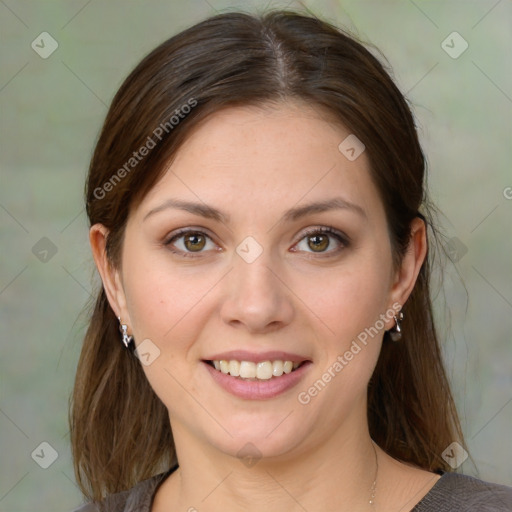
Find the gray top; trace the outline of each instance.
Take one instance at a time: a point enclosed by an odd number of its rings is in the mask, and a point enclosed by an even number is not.
[[[432,488],[417,505],[410,512],[512,512],[512,487],[508,487],[485,482],[472,477],[453,473],[443,473],[441,477]],[[150,512],[154,495],[159,485],[173,470],[141,482],[131,489],[108,497],[103,501],[101,507],[87,503],[73,512]]]

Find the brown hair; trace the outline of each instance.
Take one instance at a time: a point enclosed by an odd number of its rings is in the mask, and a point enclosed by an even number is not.
[[[368,418],[371,437],[391,456],[430,471],[451,470],[440,455],[453,440],[464,441],[443,364],[434,321],[429,285],[432,268],[431,242],[436,238],[432,205],[426,192],[425,162],[409,107],[383,66],[361,43],[333,26],[314,17],[281,11],[258,16],[236,13],[218,15],[193,26],[163,43],[142,60],[121,86],[110,107],[91,162],[86,189],[87,212],[91,224],[100,223],[108,228],[107,255],[113,266],[120,265],[120,250],[128,214],[161,176],[182,143],[201,120],[227,106],[272,104],[286,99],[305,101],[340,121],[365,144],[371,167],[371,175],[384,205],[396,269],[410,241],[410,223],[417,215],[426,222],[431,243],[413,291],[404,307],[403,339],[399,344],[388,341],[386,333],[382,351],[368,390]],[[167,410],[151,389],[139,362],[121,344],[117,320],[101,288],[95,305],[78,364],[70,415],[72,449],[77,480],[84,494],[93,500],[129,488],[140,481],[166,469],[175,461],[174,445]],[[144,158],[136,159],[133,153],[143,146],[152,146]]]

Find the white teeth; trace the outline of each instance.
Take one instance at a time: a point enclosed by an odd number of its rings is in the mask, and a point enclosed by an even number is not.
[[[239,376],[240,374],[240,366],[241,366],[240,362],[235,360],[231,360],[229,363],[229,372],[231,376]]]
[[[224,360],[213,360],[213,364],[216,370],[220,371],[225,374],[244,379],[253,379],[268,380],[274,377],[281,377],[283,373],[287,374],[300,367],[300,362],[285,361],[281,360],[271,361],[263,361],[256,363],[250,361]]]
[[[256,376],[258,379],[267,380],[271,378],[272,378],[273,372],[273,366],[272,362],[268,361],[263,361],[265,362],[260,362],[257,364],[256,371]]]
[[[283,373],[283,361],[278,360],[273,362],[273,375],[276,377],[278,377],[282,375]]]
[[[293,368],[293,363],[290,361],[285,361],[283,367],[283,372],[287,374],[291,372]]]
[[[256,376],[256,365],[254,362],[242,361],[240,364],[240,377],[245,378],[255,378]]]

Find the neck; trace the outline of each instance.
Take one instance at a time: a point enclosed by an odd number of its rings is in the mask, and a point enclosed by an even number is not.
[[[336,510],[341,512],[372,511],[371,501],[375,501],[376,452],[367,429],[341,428],[326,442],[310,444],[307,448],[297,449],[279,456],[248,459],[244,461],[216,449],[189,436],[187,431],[174,424],[173,429],[180,466],[168,481],[163,484],[157,501],[165,505],[168,510],[171,504],[184,510],[194,507],[214,512],[226,510],[226,503],[236,503],[238,509],[250,512],[265,508],[266,512],[316,510]]]

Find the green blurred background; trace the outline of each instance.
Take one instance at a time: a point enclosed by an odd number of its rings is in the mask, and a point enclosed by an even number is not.
[[[122,80],[139,60],[164,39],[211,14],[238,9],[253,12],[269,7],[304,8],[293,2],[226,2],[221,0],[161,1],[28,1],[0,0],[1,58],[0,92],[1,130],[0,224],[1,236],[0,292],[2,339],[0,413],[1,444],[0,511],[70,511],[81,502],[71,466],[67,420],[67,405],[87,316],[80,314],[97,285],[87,240],[87,226],[82,197],[84,178],[91,153],[108,105]],[[458,471],[497,482],[512,484],[512,429],[512,333],[511,236],[512,202],[511,142],[512,94],[510,50],[512,46],[512,3],[508,0],[379,1],[319,0],[304,3],[312,12],[347,28],[378,47],[388,59],[400,88],[412,102],[429,165],[431,194],[441,211],[447,246],[457,263],[447,265],[443,291],[437,285],[434,290],[448,368],[473,460],[468,459]],[[46,31],[58,42],[58,49],[44,60],[31,46],[32,41],[40,53],[51,50],[51,39],[37,37]],[[51,461],[52,451],[41,442],[48,442],[59,455],[46,470],[39,466]]]

